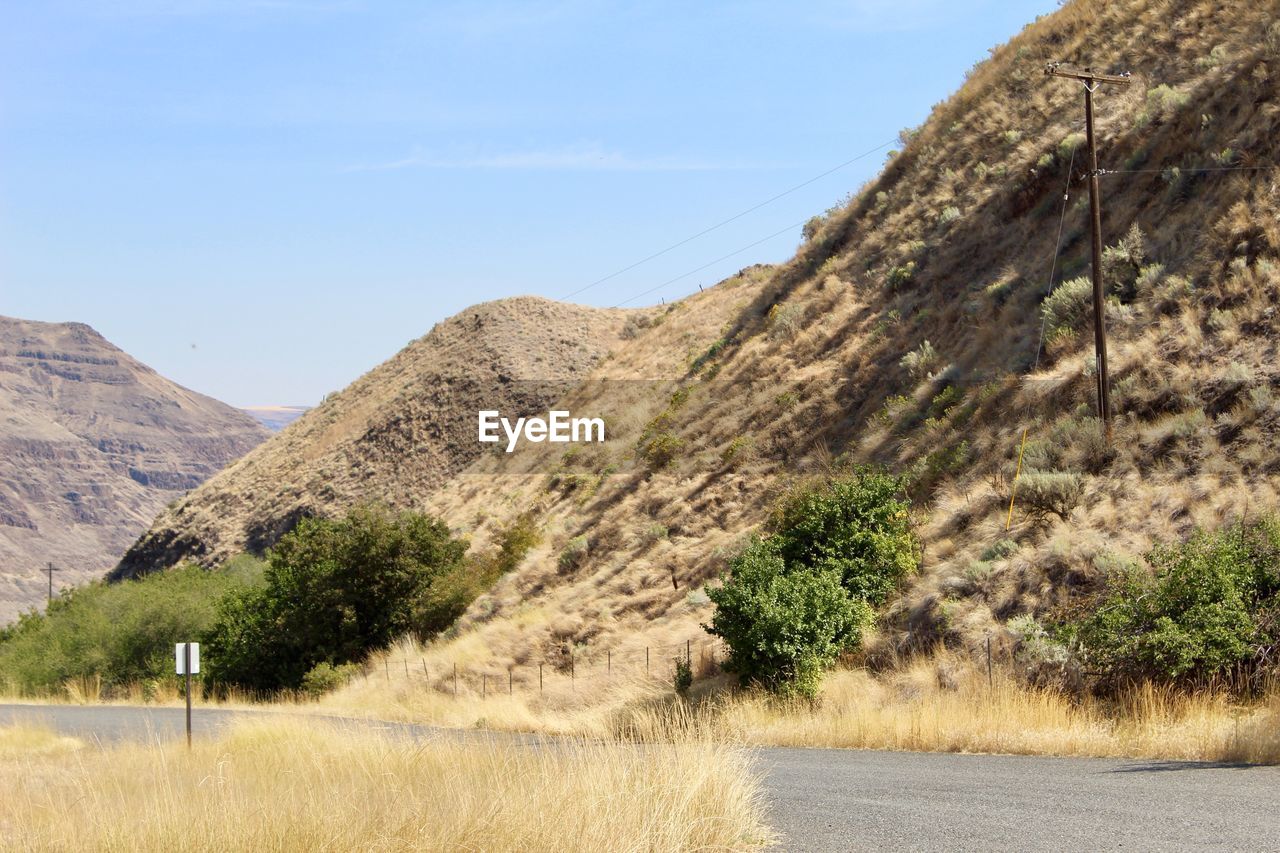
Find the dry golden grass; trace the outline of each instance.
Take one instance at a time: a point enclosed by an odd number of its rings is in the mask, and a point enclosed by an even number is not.
[[[736,744],[985,753],[1280,762],[1280,692],[1247,707],[1234,703],[1224,695],[1188,694],[1152,687],[1139,688],[1120,700],[1076,699],[1056,689],[1027,686],[997,665],[990,685],[985,671],[960,654],[943,652],[904,663],[892,672],[875,676],[863,670],[838,670],[827,677],[817,704],[785,702],[757,693],[737,691],[726,676],[696,683],[691,702],[678,701],[668,680],[627,677],[581,683],[573,692],[560,685],[544,693],[524,686],[507,696],[506,686],[485,698],[467,688],[457,697],[413,679],[376,677],[357,681],[321,702],[321,710],[451,726],[660,741],[676,735]]]
[[[1075,701],[1054,689],[1029,687],[997,671],[990,687],[983,678],[967,674],[951,689],[938,686],[934,664],[925,664],[910,669],[889,684],[858,671],[839,672],[827,681],[816,709],[755,696],[715,704],[711,710],[716,727],[753,743],[793,746],[1069,756],[1116,757],[1280,763],[1280,695],[1255,708],[1236,708],[1223,696],[1186,695],[1146,686],[1115,704],[1093,700]]]
[[[219,741],[198,742],[189,753],[182,744],[122,747],[51,754],[32,733],[0,733],[0,745],[12,737],[35,746],[25,753],[0,752],[0,829],[6,844],[19,849],[94,850],[698,850],[755,848],[769,841],[759,789],[748,773],[746,756],[722,746],[686,742],[638,747],[571,740],[534,748],[506,741],[412,743],[367,731],[293,719],[241,723]]]
[[[0,728],[0,763],[24,758],[56,756],[75,751],[84,745],[77,739],[59,735],[51,730],[38,726],[20,724]]]

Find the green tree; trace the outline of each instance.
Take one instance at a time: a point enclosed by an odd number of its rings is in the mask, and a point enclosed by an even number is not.
[[[442,521],[411,513],[392,514],[364,507],[339,520],[305,519],[270,552],[263,586],[226,597],[207,639],[208,676],[213,683],[262,690],[299,687],[308,671],[323,661],[334,666],[359,660],[412,628],[415,607],[434,580],[460,564],[468,545],[452,537]]]
[[[216,619],[219,601],[228,593],[261,582],[262,563],[247,555],[234,558],[214,570],[188,565],[118,583],[94,582],[64,592],[52,601],[45,613],[27,613],[0,635],[0,681],[25,692],[45,693],[60,689],[67,679],[99,676],[107,690],[133,682],[173,678],[173,643],[199,638]]]

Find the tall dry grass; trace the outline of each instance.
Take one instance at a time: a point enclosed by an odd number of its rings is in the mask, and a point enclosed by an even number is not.
[[[844,671],[831,676],[816,707],[778,701],[758,694],[711,701],[705,712],[711,727],[749,742],[787,746],[860,748],[929,751],[1280,763],[1280,695],[1254,707],[1236,707],[1223,695],[1191,695],[1145,685],[1114,702],[1087,698],[1076,700],[1055,689],[1030,687],[998,671],[990,685],[982,678],[967,678],[947,687],[930,680],[927,663],[890,682],[880,681],[861,671]]]
[[[357,681],[320,702],[327,711],[459,727],[476,727],[566,735],[659,741],[678,736],[735,744],[1104,757],[1127,757],[1280,763],[1280,691],[1255,703],[1241,704],[1225,694],[1193,694],[1147,685],[1114,700],[1075,697],[1054,688],[1031,686],[997,666],[989,683],[985,669],[959,653],[942,652],[901,662],[895,670],[873,675],[864,670],[837,670],[827,677],[817,703],[785,702],[758,692],[740,691],[728,676],[696,682],[690,702],[676,698],[669,680],[624,676],[581,682],[572,690],[561,684],[541,693],[526,685],[484,697],[464,687],[458,697],[418,679],[374,677]]]
[[[18,849],[95,850],[696,850],[754,848],[768,842],[760,791],[748,772],[746,756],[722,746],[686,742],[636,747],[599,742],[560,741],[535,748],[507,740],[414,742],[375,732],[295,719],[243,722],[221,740],[198,742],[190,752],[180,744],[84,749],[74,753],[0,753],[0,823],[6,843]]]

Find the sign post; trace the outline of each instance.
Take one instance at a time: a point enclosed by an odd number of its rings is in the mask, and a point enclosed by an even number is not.
[[[178,643],[175,647],[175,662],[176,674],[185,676],[186,720],[186,729],[187,745],[190,750],[192,738],[192,675],[200,673],[199,643]]]

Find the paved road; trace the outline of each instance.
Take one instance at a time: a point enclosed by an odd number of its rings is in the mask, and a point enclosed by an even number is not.
[[[1280,769],[1196,763],[766,748],[754,752],[771,803],[772,818],[787,850],[961,850],[965,851],[1154,850],[1203,850],[1280,851]],[[61,732],[100,742],[180,737],[184,731],[182,708],[158,708],[0,705],[0,723],[42,720]],[[226,726],[240,712],[197,710],[194,728],[205,737]],[[391,724],[389,729],[417,737],[458,736],[432,727]]]

